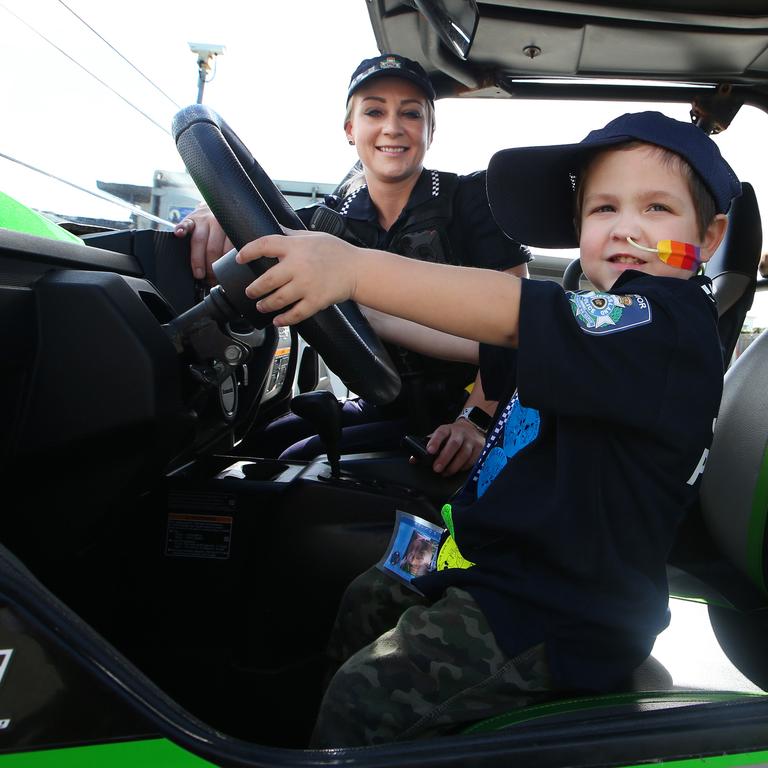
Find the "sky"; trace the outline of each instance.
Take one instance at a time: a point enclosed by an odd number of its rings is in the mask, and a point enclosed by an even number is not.
[[[342,127],[347,83],[361,59],[379,54],[369,22],[366,0],[224,0],[175,3],[141,0],[0,0],[0,36],[4,61],[0,152],[95,191],[96,180],[151,186],[155,170],[180,171],[184,169],[169,132],[177,108],[196,102],[198,69],[189,42],[226,46],[202,95],[204,103],[221,115],[273,179],[337,183],[356,160],[354,149],[347,144]],[[436,105],[437,128],[426,166],[463,173],[486,167],[492,153],[504,147],[577,141],[621,112],[648,108],[648,104],[591,104],[492,99],[480,100],[440,99]],[[32,207],[64,214],[126,219],[128,212],[0,158],[0,189]],[[745,106],[729,130],[714,139],[738,174],[746,180],[768,179],[768,153],[763,151],[767,115]],[[679,104],[663,109],[672,116],[687,121],[688,108]],[[768,199],[755,184],[762,210],[768,214]],[[107,40],[110,48],[86,24]]]

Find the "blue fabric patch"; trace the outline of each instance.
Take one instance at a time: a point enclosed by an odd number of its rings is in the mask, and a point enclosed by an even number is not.
[[[505,420],[501,445],[495,445],[483,459],[477,478],[477,498],[481,497],[508,462],[515,454],[535,440],[539,433],[540,421],[540,416],[537,410],[521,406],[516,394],[511,403],[511,407],[507,408],[502,418]],[[494,429],[494,435],[498,436],[500,429]]]
[[[506,465],[508,460],[504,450],[496,445],[487,455],[480,470],[477,485],[477,498],[481,497],[496,477]]]
[[[507,457],[511,458],[520,450],[528,445],[537,437],[539,432],[540,418],[538,410],[522,407],[517,399],[505,426],[504,437],[504,451]]]
[[[591,291],[577,292],[567,292],[574,316],[582,331],[592,335],[599,335],[617,332],[650,323],[652,319],[650,303],[641,295],[617,295]]]

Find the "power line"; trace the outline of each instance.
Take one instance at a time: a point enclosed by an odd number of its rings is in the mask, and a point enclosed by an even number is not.
[[[74,183],[10,156],[0,152],[0,157],[17,164],[86,193],[128,209],[136,215],[166,226],[173,230],[176,227],[173,223],[145,211],[139,207],[109,193],[104,191],[97,192],[78,185]]]
[[[177,102],[140,70],[97,31],[72,9],[62,0],[57,0],[60,4],[106,44],[109,48],[119,56],[137,72],[142,77],[178,109],[182,108]]]
[[[23,24],[42,39],[57,50],[71,61],[117,96],[129,106],[138,112],[161,130],[167,135],[171,135],[170,131],[159,123],[121,94],[75,59],[69,54],[15,13],[9,9],[6,5],[0,2],[0,6],[7,12]]]

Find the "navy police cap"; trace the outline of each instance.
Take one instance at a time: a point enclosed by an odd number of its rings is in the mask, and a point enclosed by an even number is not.
[[[352,96],[354,92],[364,84],[376,78],[388,76],[398,77],[409,80],[421,88],[431,102],[436,98],[434,88],[426,72],[418,62],[396,54],[387,53],[376,57],[363,60],[354,71],[349,84],[347,100]]]
[[[741,195],[741,185],[735,173],[721,155],[718,147],[703,130],[691,123],[679,121],[654,111],[627,113],[609,122],[605,127],[592,131],[580,142],[576,144],[513,148],[499,151],[491,158],[487,176],[488,197],[494,218],[507,235],[524,244],[548,248],[570,248],[579,246],[573,220],[575,180],[589,158],[597,150],[637,140],[663,147],[683,157],[702,180],[712,196],[718,213],[726,213],[732,199]]]

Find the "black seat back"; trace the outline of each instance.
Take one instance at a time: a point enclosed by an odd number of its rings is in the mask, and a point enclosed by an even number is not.
[[[722,243],[705,267],[705,273],[712,281],[714,294],[717,300],[719,317],[718,327],[726,366],[730,363],[747,311],[752,306],[762,245],[762,229],[759,208],[753,187],[748,182],[742,182],[742,195],[734,200],[728,215],[729,225]]]

